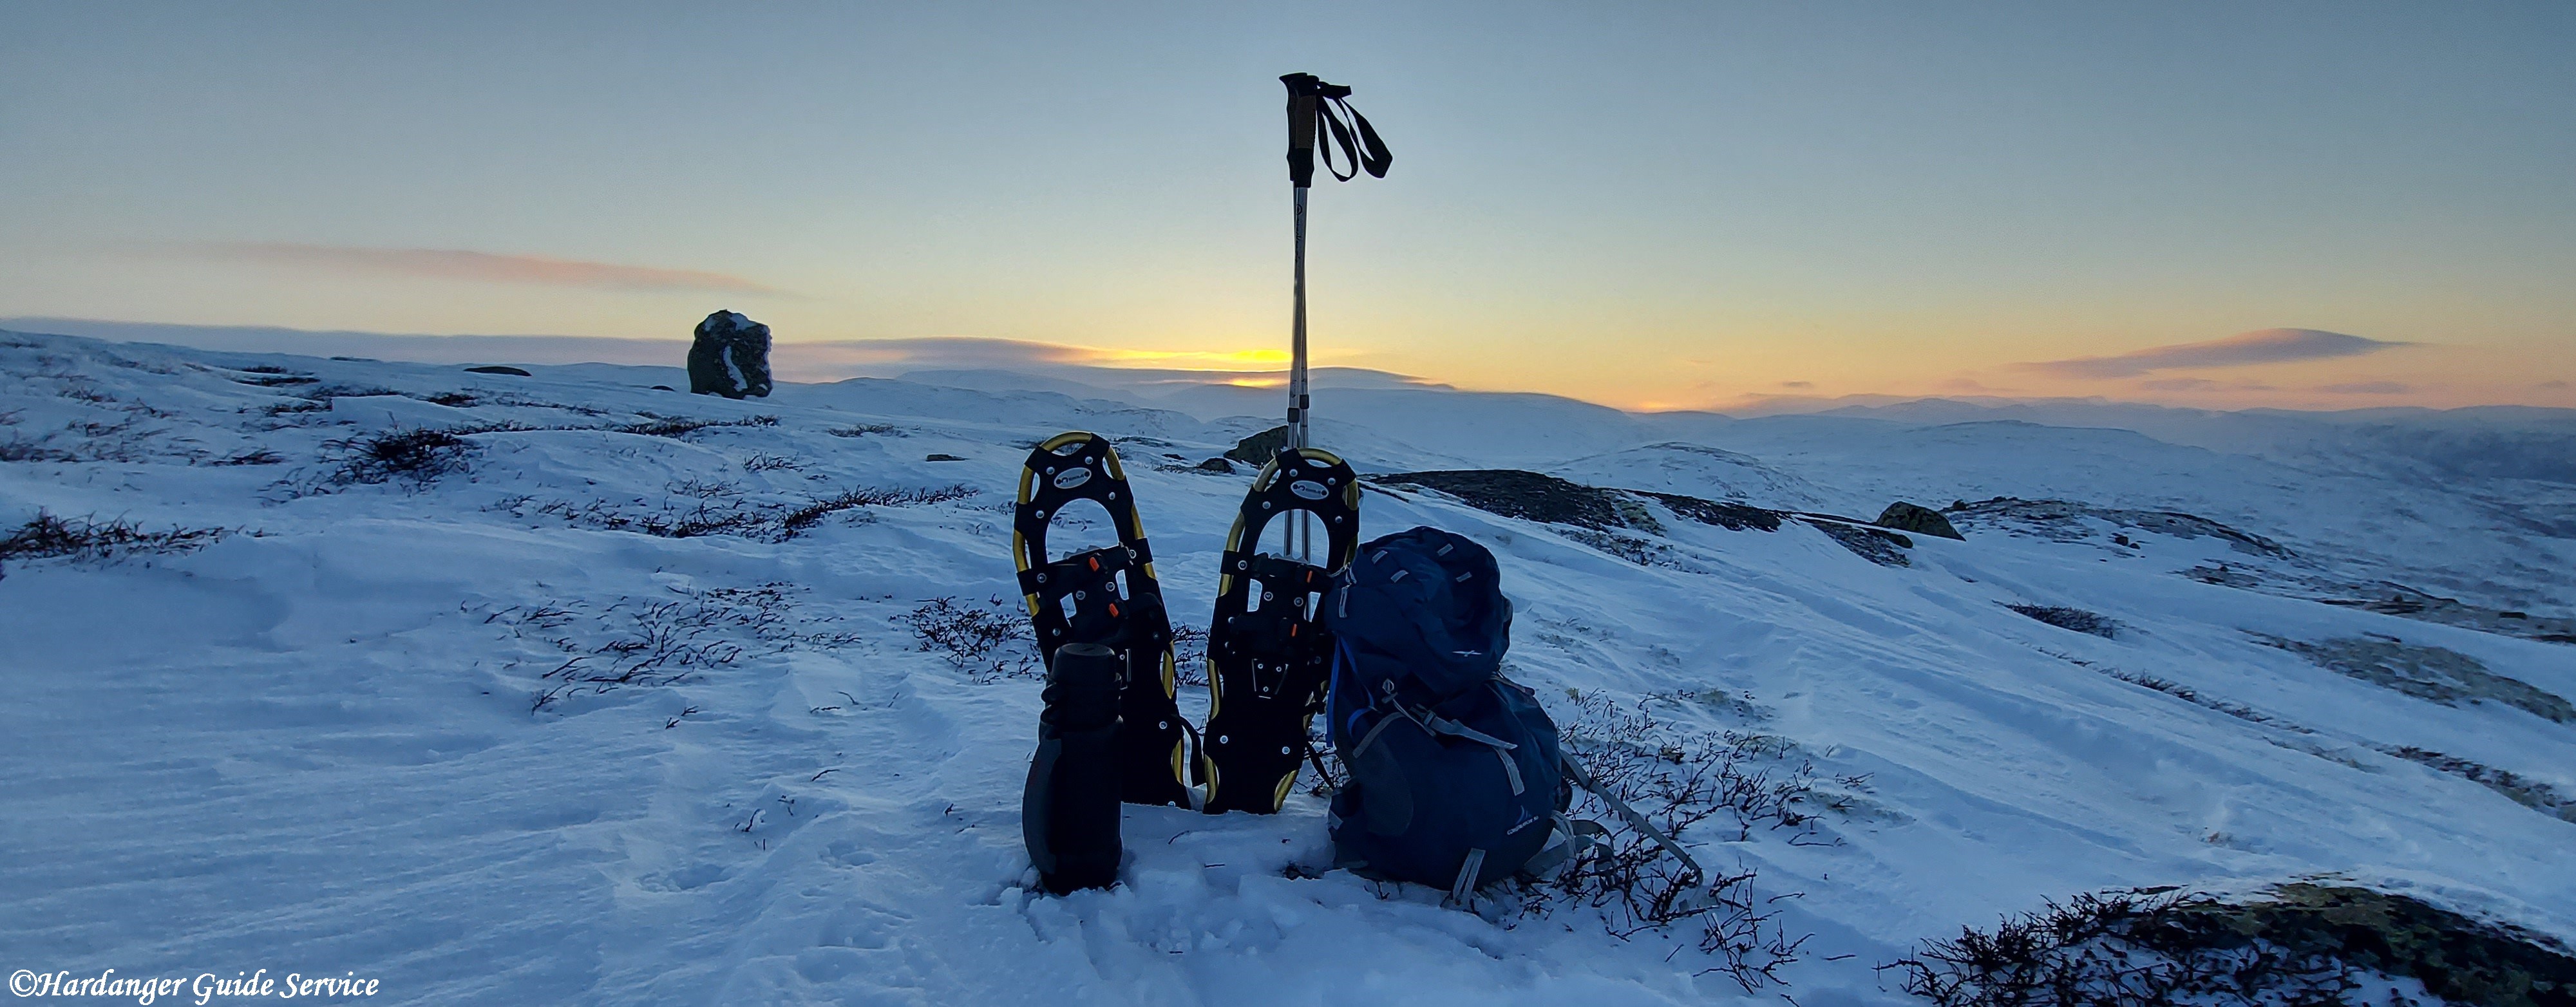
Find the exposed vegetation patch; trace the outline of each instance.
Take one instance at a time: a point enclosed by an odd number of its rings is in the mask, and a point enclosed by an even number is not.
[[[1629,527],[1619,508],[1620,493],[1582,485],[1556,477],[1520,470],[1452,470],[1408,473],[1371,477],[1371,481],[1388,486],[1407,486],[1438,491],[1479,509],[1505,517],[1601,530]]]
[[[777,506],[760,505],[729,498],[699,496],[688,502],[666,499],[656,508],[596,501],[578,502],[560,500],[537,503],[533,498],[519,497],[504,501],[492,508],[522,518],[533,514],[557,518],[570,525],[604,531],[622,531],[674,539],[721,535],[766,539],[772,537]]]
[[[2550,784],[2459,757],[2415,747],[2366,744],[2369,748],[2480,784],[2532,809],[2576,824],[2576,798],[2561,793]],[[2102,666],[2058,653],[2061,659],[2238,719],[2298,735],[2316,736],[2315,730],[2235,702],[2208,696],[2191,688],[2160,678]],[[2301,752],[2367,772],[2380,772],[2351,753],[2303,739],[2266,738],[2277,746]]]
[[[41,439],[28,439],[13,433],[6,439],[0,439],[0,462],[69,462],[78,460],[77,456],[68,451],[53,447]]]
[[[1001,599],[992,599],[985,605],[961,604],[952,596],[931,599],[896,619],[913,632],[922,651],[940,653],[950,664],[982,684],[1007,678],[1042,678],[1043,668],[1028,620],[1015,610],[1005,611]]]
[[[2526,806],[2569,822],[2576,823],[2576,799],[2560,793],[2548,784],[2466,759],[2410,746],[2381,749],[2386,753],[2477,783]]]
[[[1792,844],[1830,843],[1816,829],[1821,813],[1846,807],[1850,798],[1821,791],[1815,769],[1786,739],[1754,733],[1688,731],[1665,722],[1655,712],[1661,696],[1622,706],[1597,693],[1574,695],[1576,715],[1562,722],[1565,747],[1589,770],[1597,785],[1642,813],[1660,832],[1687,843],[1690,832],[1716,829],[1725,841],[1747,841],[1757,832],[1786,831]],[[1570,815],[1602,825],[1600,840],[1552,877],[1528,886],[1523,912],[1540,917],[1576,910],[1599,914],[1609,932],[1623,939],[1682,926],[1696,927],[1695,947],[1717,961],[1712,970],[1735,978],[1748,992],[1778,981],[1778,970],[1798,960],[1805,937],[1787,935],[1773,906],[1784,896],[1760,897],[1751,869],[1701,876],[1587,790],[1577,790]],[[1836,781],[1849,788],[1865,789],[1866,780],[1853,776]]]
[[[805,647],[831,648],[858,641],[857,633],[817,627],[835,620],[799,616],[793,585],[774,583],[747,588],[674,588],[671,597],[619,600],[585,619],[581,605],[514,606],[489,613],[484,622],[508,624],[520,637],[535,633],[571,656],[538,677],[541,684],[531,701],[531,712],[542,711],[574,696],[606,694],[620,689],[670,686],[702,673],[755,658]],[[564,629],[583,623],[587,632],[567,634]]]
[[[858,424],[826,431],[833,436],[845,438],[857,438],[872,435],[881,435],[899,437],[909,437],[909,431],[905,428],[891,424]]]
[[[328,400],[290,399],[283,401],[270,403],[259,408],[260,415],[279,420],[289,416],[306,413],[326,412],[330,409]]]
[[[1206,647],[1209,637],[1207,630],[1186,623],[1174,622],[1172,643],[1176,684],[1180,686],[1203,688],[1210,684],[1206,664]],[[1327,741],[1322,749],[1329,755],[1330,749]]]
[[[1594,531],[1589,529],[1571,528],[1563,532],[1567,538],[1640,566],[1698,571],[1697,567],[1678,561],[1671,546],[1650,536],[1632,532],[1610,531]]]
[[[2365,889],[2293,883],[2240,903],[2166,889],[2087,894],[2000,922],[1992,930],[1964,927],[1957,937],[1928,941],[1912,956],[1880,967],[1900,975],[1905,991],[1946,1007],[2058,1007],[2062,1005],[2279,1004],[2358,1004],[2389,977],[2413,978],[2445,1002],[2492,1007],[2544,1007],[2576,1003],[2576,959],[2550,939],[2514,927],[2476,920],[2408,897]]]
[[[245,466],[279,464],[285,460],[283,456],[271,449],[261,447],[240,452],[208,461],[206,464],[214,466]]]
[[[1669,723],[1656,713],[1658,705],[1686,703],[1686,699],[1654,695],[1625,706],[1597,692],[1573,696],[1576,714],[1565,723],[1561,735],[1565,747],[1581,759],[1598,781],[1654,818],[1659,813],[1670,817],[1657,820],[1669,836],[1714,821],[1727,842],[1752,840],[1756,831],[1785,832],[1793,845],[1826,842],[1817,831],[1824,811],[1845,809],[1844,798],[1827,792],[1812,761],[1801,756],[1795,743],[1778,736],[1733,730],[1695,731]],[[1835,781],[1848,788],[1859,788],[1865,781],[1856,777]]]
[[[647,413],[648,420],[605,428],[615,432],[651,436],[678,437],[696,431],[712,428],[735,427],[775,427],[779,421],[777,417],[764,415],[730,420],[719,420],[661,416]]]
[[[288,371],[283,368],[270,365],[255,365],[238,369],[239,373],[229,379],[238,383],[262,387],[278,387],[313,384],[319,383],[319,379],[313,375]]]
[[[2251,723],[2277,727],[2300,734],[2314,734],[2312,729],[2288,723],[2244,705],[2203,695],[2195,690],[2161,678],[2113,669],[2098,669],[2110,677],[2171,696]],[[2090,666],[2089,662],[2076,661],[2081,665]]]
[[[2373,592],[2385,592],[2385,596],[2319,598],[2323,603],[2401,617],[2562,644],[2576,644],[2576,620],[2533,615],[2523,611],[2494,609],[2465,604],[2458,600],[2383,581],[2370,586]]]
[[[396,390],[375,386],[323,384],[292,393],[299,398],[312,402],[326,409],[338,398],[398,397],[406,397]]]
[[[325,460],[335,465],[323,480],[333,486],[374,485],[398,481],[422,488],[441,476],[466,470],[475,446],[454,431],[422,428],[371,433],[324,442]]]
[[[207,454],[185,438],[171,438],[167,429],[142,425],[145,418],[167,419],[172,415],[140,403],[127,403],[111,407],[120,415],[113,419],[98,418],[70,420],[54,431],[31,439],[15,432],[0,441],[0,462],[138,463],[173,460],[191,463],[203,461]]]
[[[1875,564],[1891,567],[1910,567],[1910,560],[1902,550],[1913,546],[1911,539],[1898,533],[1864,525],[1807,518],[1806,523],[1814,526],[1850,551]]]
[[[932,504],[964,499],[977,495],[980,491],[970,486],[954,485],[930,489],[886,489],[864,488],[852,490],[789,510],[780,517],[778,527],[780,539],[792,538],[810,529],[832,514],[864,506],[900,506]]]
[[[2119,625],[2115,620],[2091,611],[2070,607],[2027,604],[2006,604],[2007,608],[2027,617],[2056,627],[2109,639],[2115,639]]]
[[[166,555],[193,552],[214,544],[231,533],[222,528],[174,528],[151,532],[121,517],[103,522],[86,518],[65,519],[40,510],[35,517],[0,539],[0,565],[12,560],[53,559],[94,562],[109,562],[136,555]]]
[[[2017,525],[2042,537],[2060,541],[2080,541],[2094,536],[2082,523],[2089,518],[2125,528],[2134,528],[2181,538],[2214,537],[2224,541],[2235,551],[2275,558],[2292,558],[2293,551],[2267,538],[2238,530],[2219,522],[2183,512],[2135,510],[2098,507],[2066,500],[2027,500],[2001,496],[1978,502],[1958,501],[1941,512],[1953,524]]]
[[[786,542],[813,530],[834,514],[872,506],[913,506],[947,502],[977,496],[981,491],[964,485],[923,489],[863,487],[795,505],[742,499],[742,489],[731,484],[686,480],[665,487],[672,494],[653,506],[640,499],[626,502],[554,500],[542,502],[531,496],[510,497],[485,508],[520,518],[545,515],[579,527],[676,538],[728,535],[770,542]]]
[[[2318,665],[2347,676],[2445,705],[2496,701],[2520,708],[2558,723],[2576,723],[2576,704],[2513,678],[2495,674],[2473,657],[2443,648],[2367,637],[2333,639],[2315,643],[2257,634],[2267,644],[2305,656]]]
[[[1568,536],[1641,565],[1682,567],[1668,560],[1669,547],[1639,537],[1631,532],[1661,535],[1665,531],[1644,503],[1647,499],[1662,504],[1679,517],[1731,530],[1777,531],[1784,519],[1794,518],[1812,525],[1855,554],[1881,566],[1902,567],[1911,565],[1904,551],[1914,545],[1908,536],[1859,521],[1827,515],[1795,514],[1674,494],[1603,489],[1523,470],[1445,470],[1366,477],[1377,485],[1432,490],[1498,516],[1569,526],[1586,531]]]
[[[1714,501],[1684,495],[1639,491],[1641,495],[1661,503],[1678,516],[1701,523],[1737,531],[1746,530],[1775,531],[1782,525],[1782,513],[1738,503]]]

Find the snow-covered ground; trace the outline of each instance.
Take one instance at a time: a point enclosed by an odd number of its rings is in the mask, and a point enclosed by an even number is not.
[[[923,645],[906,621],[934,599],[1013,622],[1009,498],[1029,444],[1066,428],[1118,438],[1178,621],[1204,626],[1227,522],[1248,478],[1194,467],[1267,424],[1273,391],[965,374],[783,386],[766,402],[688,396],[678,369],[553,365],[526,377],[428,365],[211,352],[0,333],[0,535],[45,515],[93,526],[229,532],[195,550],[7,560],[0,599],[0,966],[133,976],[295,972],[380,979],[381,998],[418,1003],[1661,1003],[1754,998],[1677,933],[1614,937],[1578,910],[1443,909],[1437,895],[1331,872],[1320,799],[1300,793],[1274,818],[1128,808],[1124,884],[1062,898],[1032,895],[1016,808],[1039,701],[1010,644],[970,666]],[[2565,416],[2397,417],[2026,415],[1982,409],[1792,417],[1638,416],[1558,400],[1391,386],[1322,393],[1323,439],[1368,473],[1516,466],[1609,486],[1872,517],[1884,503],[2014,496],[2195,513],[2286,545],[2296,559],[2094,520],[2051,531],[1971,523],[1964,542],[1915,534],[1902,566],[1874,564],[1809,523],[1733,532],[1649,505],[1656,532],[1603,533],[1502,518],[1435,493],[1389,486],[1364,498],[1367,535],[1430,523],[1476,537],[1499,555],[1518,614],[1511,668],[1571,721],[1582,697],[1649,706],[1674,730],[1758,732],[1785,740],[1842,804],[1809,829],[1687,834],[1704,859],[1752,870],[1790,935],[1813,934],[1780,976],[1801,1005],[1904,1001],[1875,969],[1927,938],[2086,889],[2167,884],[2229,891],[2326,874],[2576,939],[2576,813],[2546,802],[2576,795],[2576,727],[2474,675],[2460,695],[2406,691],[2315,655],[2451,655],[2550,697],[2576,697],[2576,646],[2426,622],[2181,573],[2251,569],[2252,587],[2389,580],[2544,620],[2575,616]],[[470,429],[418,478],[352,457],[377,434]],[[2108,638],[2030,619],[2007,605],[2084,609],[2117,622]]]

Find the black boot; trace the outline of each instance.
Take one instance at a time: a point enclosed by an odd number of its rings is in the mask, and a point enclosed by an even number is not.
[[[1023,825],[1025,842],[1046,888],[1058,894],[1114,884],[1122,851],[1120,836],[1121,776],[1116,747],[1123,666],[1116,652],[1098,644],[1074,643],[1058,648],[1044,688],[1039,740],[1024,792]]]

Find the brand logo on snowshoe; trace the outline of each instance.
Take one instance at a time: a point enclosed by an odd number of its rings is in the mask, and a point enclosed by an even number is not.
[[[1290,484],[1289,489],[1294,495],[1309,501],[1321,501],[1329,495],[1329,490],[1322,484],[1309,480],[1298,480]]]
[[[1087,483],[1093,474],[1087,467],[1070,467],[1059,472],[1051,481],[1056,488],[1067,490],[1075,489]]]

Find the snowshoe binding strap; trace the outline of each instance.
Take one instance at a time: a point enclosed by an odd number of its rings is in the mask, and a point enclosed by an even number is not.
[[[1134,639],[1140,630],[1127,617],[1136,605],[1121,588],[1127,574],[1141,580],[1143,570],[1134,550],[1121,546],[1111,546],[1080,553],[1018,574],[1023,594],[1037,599],[1031,614],[1044,653],[1050,661],[1055,650],[1068,643],[1091,643],[1123,647],[1132,642],[1152,643]]]

